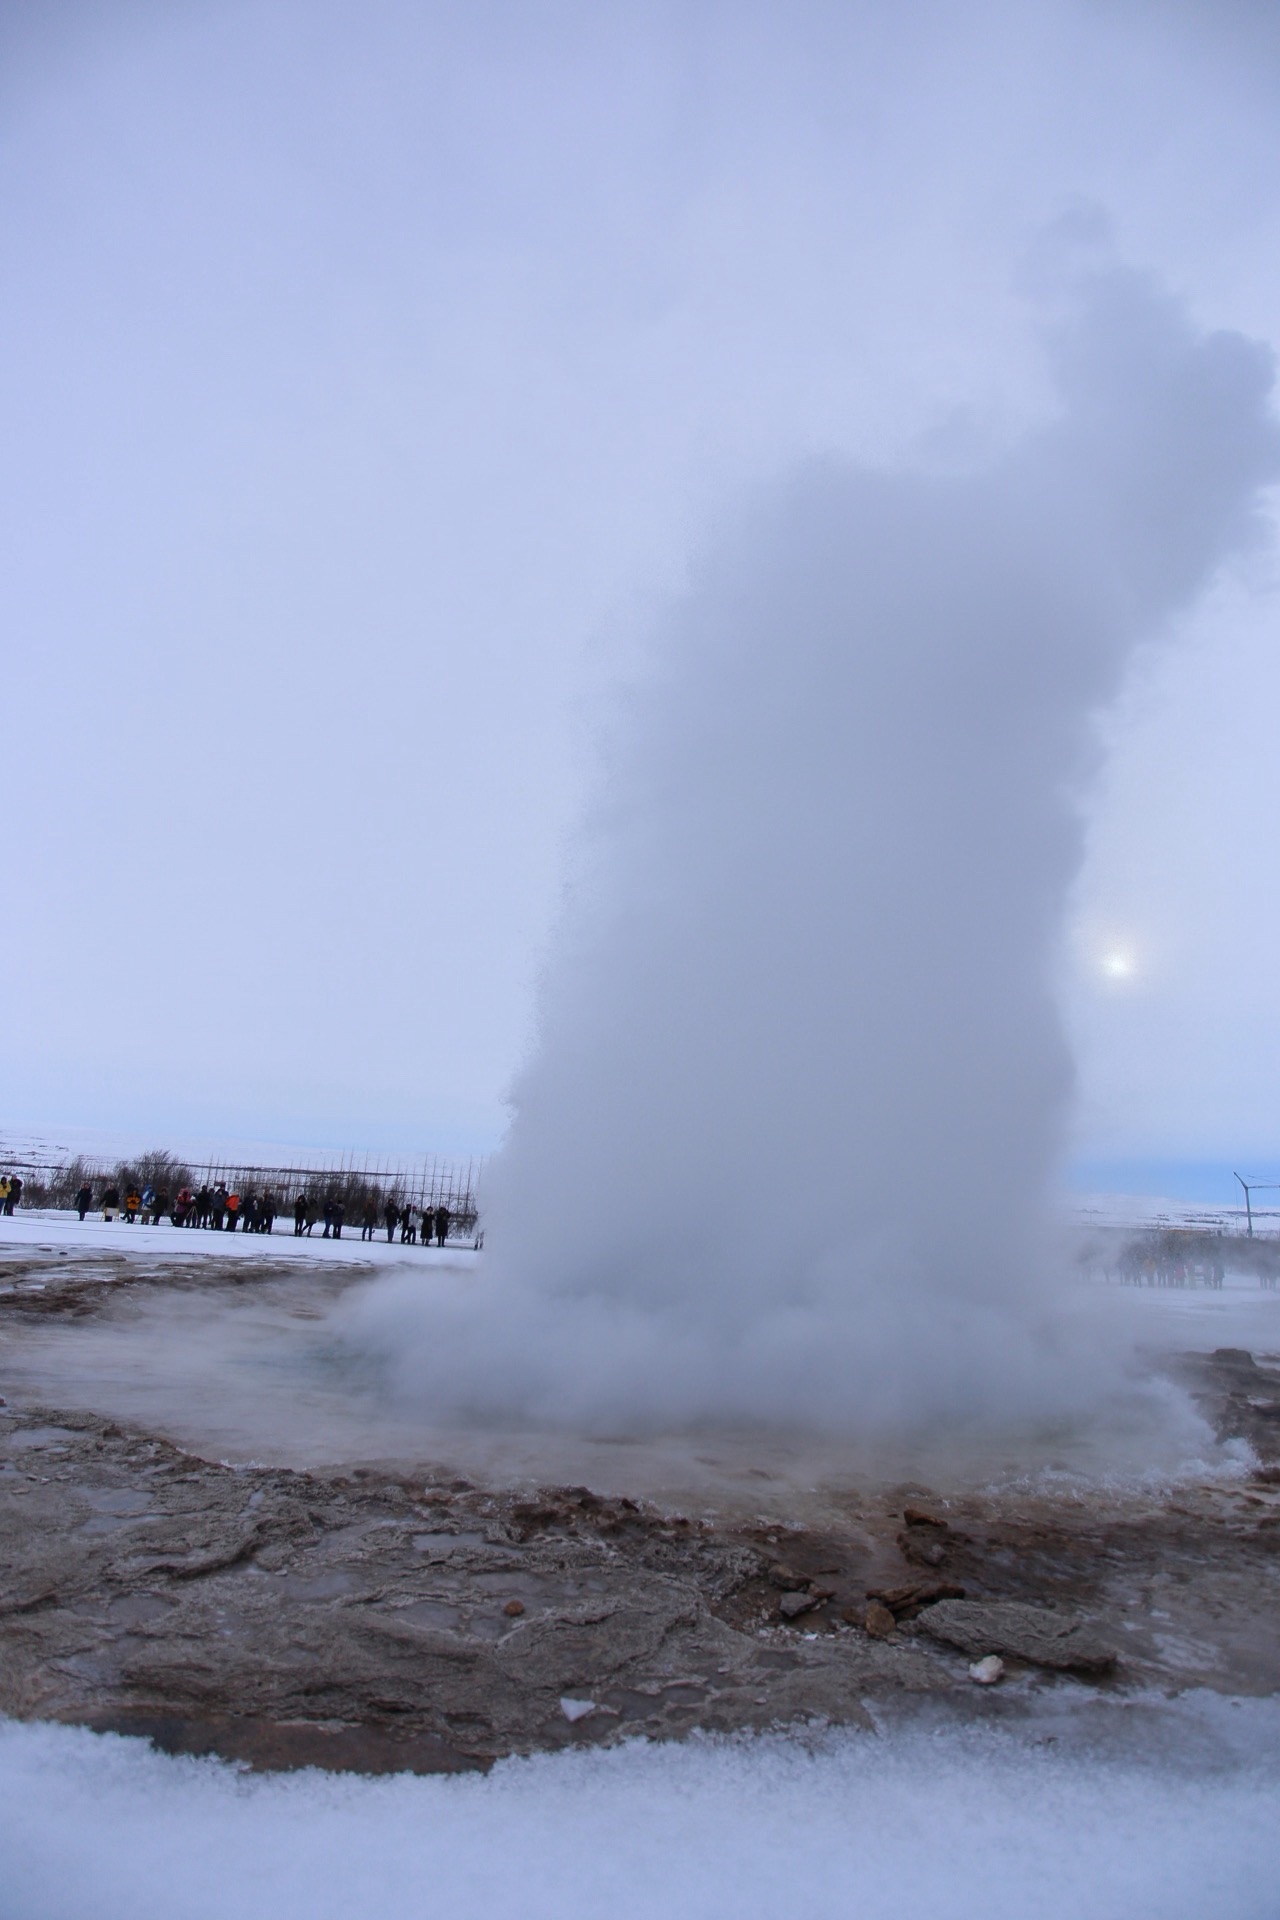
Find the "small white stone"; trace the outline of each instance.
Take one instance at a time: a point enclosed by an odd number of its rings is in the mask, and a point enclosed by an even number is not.
[[[993,1685],[1001,1679],[1005,1670],[1003,1660],[998,1656],[993,1654],[985,1657],[970,1665],[968,1671],[971,1679],[979,1685]]]
[[[559,1704],[563,1715],[572,1723],[586,1717],[596,1710],[596,1703],[591,1700],[569,1697],[561,1697]]]

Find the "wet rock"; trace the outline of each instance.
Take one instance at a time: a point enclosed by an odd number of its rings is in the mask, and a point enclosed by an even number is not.
[[[897,1534],[897,1546],[909,1563],[936,1568],[943,1563],[952,1544],[950,1527],[947,1521],[924,1509],[908,1505],[903,1510],[904,1528]]]
[[[938,1567],[944,1563],[947,1552],[947,1543],[934,1528],[906,1528],[897,1535],[897,1544],[904,1557],[909,1563],[930,1567]]]
[[[793,1620],[814,1609],[819,1603],[817,1597],[808,1590],[794,1590],[782,1593],[778,1602],[778,1610],[784,1619]]]
[[[911,1620],[922,1609],[945,1599],[966,1599],[966,1588],[953,1582],[922,1579],[913,1582],[886,1588],[868,1589],[867,1598],[881,1602],[898,1620]]]
[[[561,1694],[655,1658],[664,1641],[679,1629],[695,1627],[701,1610],[694,1594],[629,1583],[618,1593],[593,1603],[582,1603],[517,1626],[499,1642],[494,1656],[501,1670],[522,1687]]]
[[[862,1623],[866,1632],[873,1637],[879,1639],[886,1638],[895,1631],[897,1623],[893,1612],[879,1601],[872,1600],[865,1610]]]
[[[903,1520],[907,1526],[925,1526],[937,1528],[945,1532],[949,1530],[948,1522],[932,1513],[914,1506],[907,1506],[903,1511]]]
[[[1117,1664],[1117,1650],[1082,1618],[1012,1601],[986,1602],[943,1600],[925,1610],[919,1617],[916,1629],[979,1659],[993,1652],[1052,1669],[1095,1675],[1107,1672]]]

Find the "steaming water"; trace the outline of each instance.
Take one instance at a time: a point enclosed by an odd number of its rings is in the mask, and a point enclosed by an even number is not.
[[[513,1131],[491,1182],[485,1290],[439,1309],[388,1285],[350,1323],[355,1344],[381,1359],[406,1402],[607,1435],[694,1422],[902,1435],[932,1429],[1016,1429],[1048,1414],[1079,1418],[1117,1383],[1057,1312],[1049,1197],[1068,1119],[1072,1075],[1051,981],[1084,835],[1079,801],[1094,763],[1096,715],[1115,694],[1136,647],[1162,634],[1223,564],[1256,537],[1258,489],[1280,469],[1268,351],[1233,334],[1204,335],[1151,280],[1112,265],[1053,281],[1057,309],[1045,336],[1059,412],[980,474],[874,473],[821,461],[764,492],[703,561],[614,728],[608,767],[545,982],[538,1049],[517,1089]]]
[[[904,1482],[941,1490],[996,1483],[1084,1484],[1113,1490],[1240,1471],[1239,1452],[1217,1447],[1182,1395],[1160,1382],[1134,1380],[1084,1422],[1031,1422],[996,1439],[977,1430],[944,1448],[923,1438],[826,1438],[798,1430],[683,1430],[588,1437],[511,1420],[481,1427],[460,1424],[449,1405],[410,1404],[387,1397],[385,1372],[353,1346],[348,1329],[392,1289],[421,1309],[443,1310],[450,1299],[485,1284],[474,1265],[391,1264],[380,1276],[301,1259],[293,1271],[244,1285],[213,1279],[201,1287],[123,1289],[101,1314],[69,1323],[35,1319],[7,1328],[0,1363],[4,1393],[10,1400],[94,1410],[141,1423],[213,1458],[306,1466],[371,1463],[422,1464],[489,1484],[578,1483],[711,1513],[743,1512],[817,1521],[832,1501]],[[1068,1305],[1092,1342],[1129,1355],[1138,1343],[1157,1350],[1246,1345],[1263,1354],[1280,1348],[1280,1298],[1230,1275],[1222,1294],[1177,1295],[1089,1285],[1072,1289]]]

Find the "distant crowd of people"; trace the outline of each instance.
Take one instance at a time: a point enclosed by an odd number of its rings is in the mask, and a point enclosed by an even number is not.
[[[171,1197],[167,1189],[150,1184],[106,1184],[97,1196],[87,1182],[78,1189],[74,1205],[82,1223],[89,1213],[101,1211],[103,1219],[157,1225],[167,1218],[175,1227],[271,1234],[282,1208],[275,1192],[242,1194],[221,1182],[194,1190],[185,1184]],[[446,1203],[424,1205],[370,1195],[361,1209],[361,1239],[371,1241],[382,1227],[389,1243],[399,1235],[400,1243],[445,1246],[455,1217]],[[322,1238],[341,1238],[347,1210],[342,1198],[315,1198],[304,1192],[296,1196],[291,1207],[295,1237],[310,1237],[316,1224],[322,1224]],[[11,1216],[24,1188],[20,1175],[0,1175],[0,1213]]]

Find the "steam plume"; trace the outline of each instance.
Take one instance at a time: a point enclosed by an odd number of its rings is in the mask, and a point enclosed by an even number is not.
[[[476,1298],[425,1326],[402,1364],[430,1402],[590,1425],[762,1419],[850,1428],[1017,1414],[1051,1398],[1054,1354],[1039,1313],[1049,1256],[1046,1221],[1073,1080],[1051,982],[1068,892],[1081,856],[1080,792],[1092,765],[1094,720],[1131,658],[1256,530],[1257,491],[1280,465],[1268,351],[1235,335],[1198,333],[1175,300],[1139,274],[1111,267],[1076,281],[1046,338],[1059,398],[1058,414],[978,476],[872,472],[819,460],[761,494],[703,562],[616,729],[610,775],[585,839],[580,875],[546,976],[538,1050],[516,1090],[514,1123],[493,1184],[487,1269]]]

